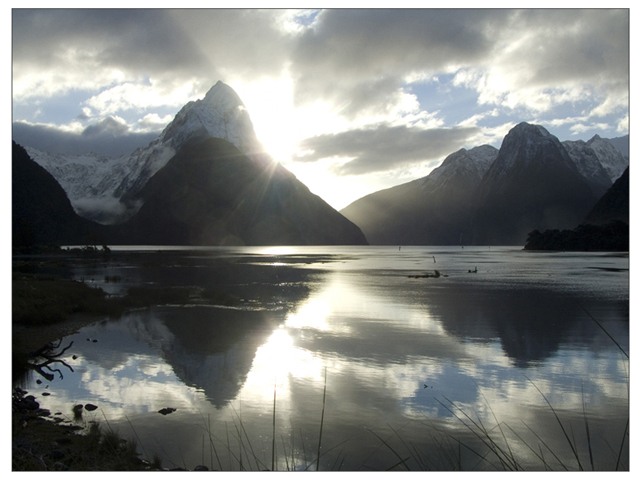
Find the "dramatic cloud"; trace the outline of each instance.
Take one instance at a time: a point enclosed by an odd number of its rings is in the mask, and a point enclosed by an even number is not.
[[[326,158],[337,158],[350,159],[345,163],[333,168],[334,172],[340,175],[360,175],[395,169],[397,167],[437,160],[460,148],[468,142],[469,138],[477,134],[479,129],[475,128],[465,128],[425,130],[403,126],[390,127],[385,125],[380,125],[374,128],[321,135],[304,140],[300,145],[303,154],[298,157],[299,161],[311,162]]]
[[[423,162],[439,161],[456,149],[489,142],[498,147],[503,134],[522,120],[544,125],[562,140],[620,136],[629,132],[629,9],[453,9],[346,9],[324,10],[247,9],[12,9],[12,82],[14,131],[27,144],[77,153],[82,149],[107,152],[108,139],[117,138],[120,152],[160,132],[186,102],[201,98],[219,79],[233,87],[246,104],[258,134],[274,156],[314,191],[334,195],[326,183],[348,174],[353,182],[396,181],[415,174],[427,175]],[[315,151],[303,156],[303,149]]]
[[[315,24],[301,36],[293,55],[292,74],[297,79],[296,100],[301,103],[312,101],[319,96],[333,98],[338,102],[358,97],[361,90],[369,91],[370,102],[374,104],[382,101],[409,76],[418,72],[429,74],[444,72],[455,72],[459,65],[476,63],[491,52],[491,43],[483,30],[487,23],[497,22],[504,13],[479,10],[376,10],[328,10],[319,14]],[[355,110],[363,104],[355,102],[350,109]]]
[[[115,157],[130,153],[138,147],[145,146],[157,137],[157,132],[147,133],[132,133],[128,131],[128,127],[115,119],[109,118],[101,122],[76,131],[72,131],[51,125],[31,124],[24,122],[13,122],[13,140],[22,145],[26,145],[42,151],[61,154],[62,153],[78,155],[89,152],[95,152],[103,155]]]

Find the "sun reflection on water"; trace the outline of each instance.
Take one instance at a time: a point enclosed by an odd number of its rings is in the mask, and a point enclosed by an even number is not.
[[[289,246],[272,246],[268,247],[262,248],[257,251],[257,255],[290,255],[294,253],[294,248]]]

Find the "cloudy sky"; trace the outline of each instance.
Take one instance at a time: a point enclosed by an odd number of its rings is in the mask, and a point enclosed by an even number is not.
[[[489,143],[499,148],[505,133],[521,120],[543,125],[561,140],[587,140],[596,134],[612,139],[629,133],[629,10],[567,9],[518,10],[498,9],[400,9],[287,10],[283,9],[87,10],[12,10],[12,85],[13,137],[21,143],[45,150],[73,153],[92,151],[118,156],[153,140],[186,102],[200,98],[220,79],[238,92],[250,114],[258,136],[272,156],[338,210],[365,194],[425,176],[453,151]]]

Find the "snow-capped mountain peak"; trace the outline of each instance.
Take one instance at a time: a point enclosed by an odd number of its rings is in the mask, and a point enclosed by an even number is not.
[[[451,154],[444,159],[441,165],[432,171],[428,176],[420,180],[421,187],[433,191],[444,186],[455,177],[460,176],[464,176],[479,183],[481,179],[497,156],[499,150],[489,145],[482,145],[468,150],[463,148]]]
[[[612,183],[618,179],[629,165],[628,159],[609,141],[600,137],[599,135],[595,135],[586,143],[593,151],[609,176]]]
[[[527,166],[534,159],[554,158],[556,162],[560,161],[572,168],[576,168],[559,140],[542,126],[521,122],[510,130],[504,139],[497,158],[487,173],[488,177],[498,178],[506,175],[515,168],[520,169]]]
[[[104,223],[111,223],[123,220],[137,211],[141,204],[135,200],[136,195],[153,175],[165,165],[188,140],[199,137],[221,138],[227,140],[255,162],[266,164],[272,161],[257,138],[248,112],[240,98],[230,86],[218,81],[202,99],[188,102],[155,140],[145,147],[137,149],[130,154],[116,159],[95,155],[53,155],[46,152],[40,152],[25,145],[25,149],[33,159],[51,173],[65,190],[77,213],[88,218]]]
[[[259,161],[264,154],[263,149],[255,134],[247,109],[239,97],[233,89],[219,80],[207,93],[204,98],[187,103],[178,113],[174,119],[165,129],[159,137],[160,143],[171,146],[174,150],[178,150],[187,140],[195,135],[224,139],[235,145],[241,151],[254,160]]]

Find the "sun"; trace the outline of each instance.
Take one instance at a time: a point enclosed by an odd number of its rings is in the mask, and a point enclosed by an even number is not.
[[[342,208],[361,195],[372,192],[361,190],[354,191],[353,183],[335,176],[331,170],[332,165],[349,160],[331,158],[313,162],[295,161],[303,153],[298,144],[303,140],[324,133],[332,133],[349,128],[349,123],[341,115],[342,110],[349,102],[348,98],[338,105],[319,99],[312,104],[302,105],[294,105],[294,81],[284,74],[277,78],[264,78],[250,83],[240,79],[233,79],[230,83],[243,101],[251,119],[256,135],[270,156],[290,171],[313,192],[335,208]]]

